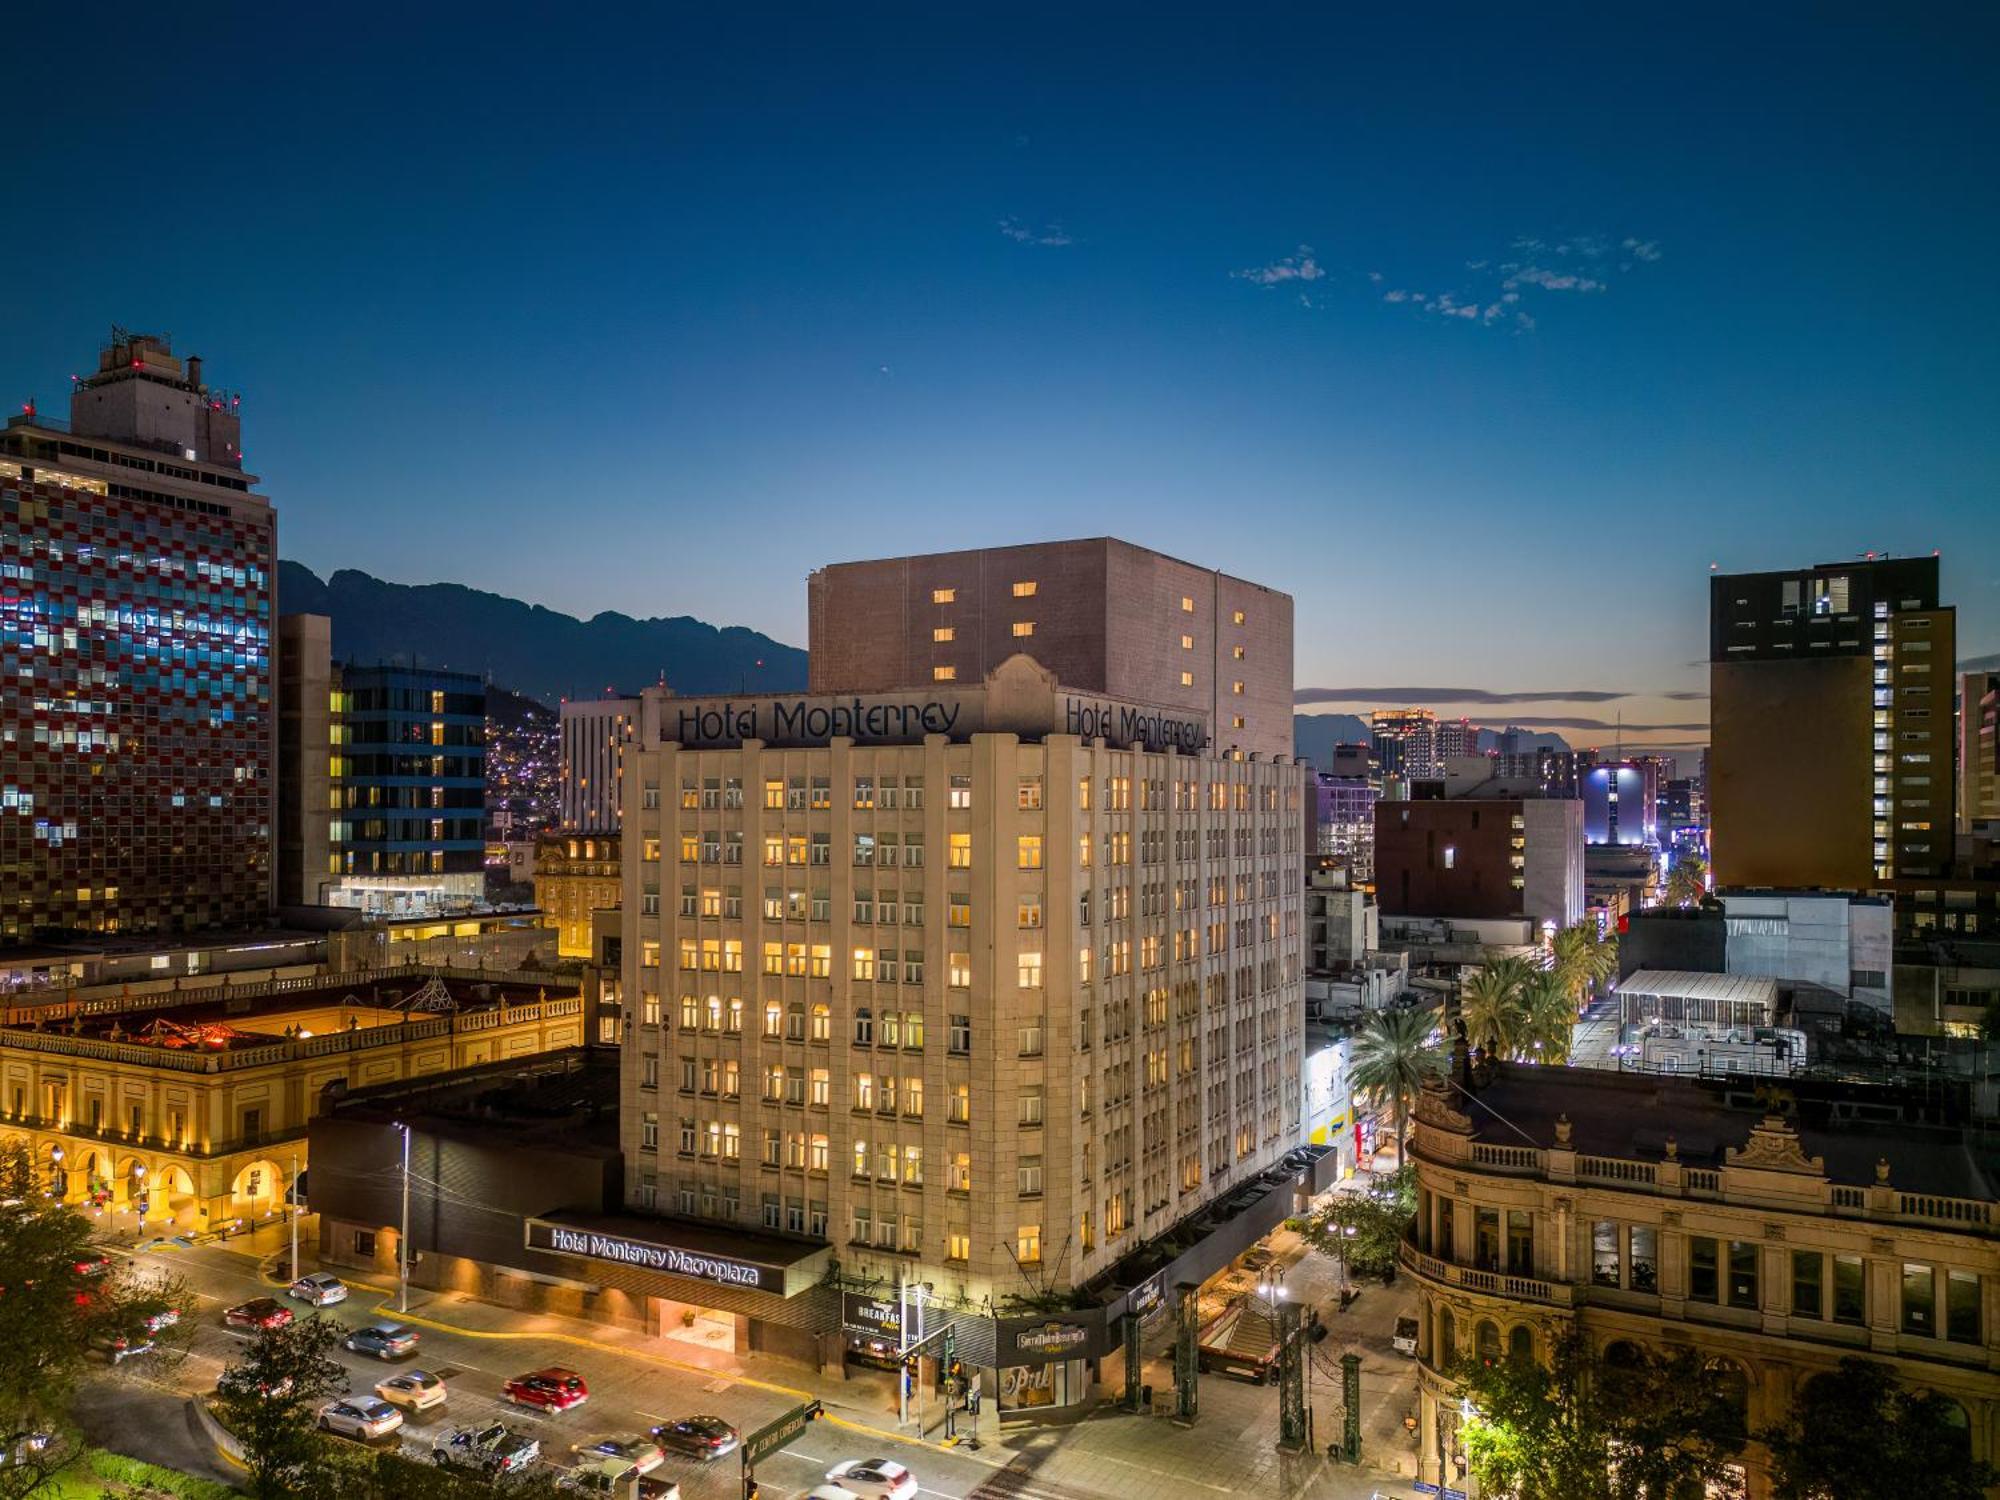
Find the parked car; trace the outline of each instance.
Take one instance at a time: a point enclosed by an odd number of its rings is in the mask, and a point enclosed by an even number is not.
[[[421,1369],[410,1369],[376,1382],[374,1393],[382,1399],[412,1412],[421,1412],[444,1403],[448,1397],[448,1390],[442,1378]]]
[[[281,1397],[289,1395],[293,1387],[293,1382],[289,1376],[283,1376],[274,1384],[268,1385],[260,1383],[258,1387],[259,1394],[267,1399],[274,1396]],[[216,1388],[217,1394],[226,1394],[230,1372],[226,1369],[218,1378]]]
[[[167,1307],[145,1318],[140,1326],[134,1330],[103,1335],[96,1341],[95,1346],[114,1366],[133,1356],[153,1351],[157,1347],[156,1334],[178,1323],[180,1315],[178,1309]]]
[[[805,1493],[803,1500],[864,1500],[861,1496],[837,1484],[822,1484]]]
[[[472,1469],[490,1476],[512,1473],[528,1468],[540,1457],[540,1443],[531,1436],[514,1432],[502,1424],[494,1423],[485,1426],[454,1429],[438,1437],[432,1445],[431,1453],[434,1463]]]
[[[319,1413],[318,1425],[322,1430],[366,1441],[384,1436],[403,1426],[403,1413],[379,1397],[350,1394],[326,1405]]]
[[[582,1377],[574,1371],[560,1367],[549,1367],[507,1380],[502,1393],[504,1399],[518,1405],[554,1412],[566,1411],[582,1404],[588,1399],[588,1387]]]
[[[289,1286],[288,1295],[316,1307],[330,1305],[347,1300],[349,1291],[345,1283],[337,1276],[324,1272],[313,1272],[300,1277]]]
[[[649,1473],[665,1461],[665,1452],[657,1442],[646,1434],[620,1434],[601,1437],[573,1446],[571,1451],[581,1460],[603,1460],[630,1465],[641,1474]]]
[[[887,1459],[873,1458],[843,1462],[829,1470],[826,1477],[829,1482],[867,1500],[912,1500],[919,1488],[916,1478],[905,1466]]]
[[[111,1264],[110,1260],[103,1256],[93,1256],[77,1261],[74,1267],[76,1274],[83,1277],[94,1277],[102,1275],[109,1271]]]
[[[271,1297],[259,1297],[229,1308],[224,1315],[225,1326],[232,1328],[255,1331],[285,1327],[293,1321],[293,1311]]]
[[[1416,1355],[1419,1326],[1416,1317],[1404,1316],[1397,1318],[1392,1339],[1392,1347],[1396,1352],[1411,1356]]]
[[[734,1451],[740,1444],[740,1436],[734,1427],[719,1417],[703,1415],[683,1419],[652,1428],[649,1435],[666,1450],[703,1460],[715,1459]]]
[[[396,1359],[414,1352],[419,1345],[419,1333],[406,1325],[386,1322],[377,1322],[356,1329],[343,1340],[344,1347],[352,1351],[371,1355],[384,1360]]]

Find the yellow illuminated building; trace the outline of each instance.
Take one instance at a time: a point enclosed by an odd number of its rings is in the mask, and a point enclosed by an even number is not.
[[[577,1046],[584,1040],[583,1000],[530,987],[404,973],[389,979],[332,976],[213,988],[201,996],[150,994],[78,999],[10,1010],[0,1028],[0,1146],[25,1143],[45,1192],[139,1224],[203,1231],[279,1210],[295,1173],[305,1169],[307,1122],[328,1093]]]
[[[558,952],[562,957],[587,958],[592,956],[592,912],[620,906],[622,893],[619,836],[601,833],[548,835],[538,842],[534,882],[537,905],[558,934]]]

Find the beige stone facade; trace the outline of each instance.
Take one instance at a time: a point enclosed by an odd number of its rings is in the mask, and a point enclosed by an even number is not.
[[[833,1240],[845,1272],[868,1279],[933,1282],[939,1294],[973,1303],[1082,1284],[1197,1208],[1271,1165],[1300,1140],[1302,768],[1286,758],[1233,758],[1144,745],[1172,728],[1139,709],[1137,739],[1119,744],[1128,705],[1105,705],[1113,739],[1065,733],[1077,696],[1019,657],[946,699],[681,700],[649,693],[640,741],[626,756],[623,1109],[628,1205]]]
[[[622,889],[618,834],[547,834],[537,841],[534,882],[535,900],[546,921],[558,931],[558,953],[564,958],[589,958],[593,956],[592,915],[596,910],[619,907]]]
[[[1867,1113],[1800,1127],[1713,1087],[1576,1070],[1502,1068],[1500,1082],[1467,1100],[1457,1089],[1427,1094],[1417,1111],[1412,1148],[1420,1185],[1418,1218],[1400,1260],[1420,1286],[1419,1393],[1420,1479],[1454,1483],[1459,1398],[1443,1372],[1461,1355],[1498,1358],[1515,1348],[1545,1354],[1555,1333],[1574,1325],[1613,1360],[1622,1344],[1655,1351],[1688,1346],[1740,1379],[1750,1432],[1782,1422],[1797,1389],[1850,1354],[1890,1364],[1906,1386],[1937,1391],[1959,1405],[1974,1454],[1992,1461],[2000,1444],[2000,1210],[1973,1157],[1951,1132],[1872,1122]],[[1751,1500],[1771,1493],[1763,1452],[1754,1442],[1743,1455]]]

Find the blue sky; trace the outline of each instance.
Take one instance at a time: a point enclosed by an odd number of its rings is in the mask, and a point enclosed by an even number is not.
[[[1301,688],[1440,687],[1552,696],[1474,714],[1699,725],[1705,651],[1706,570],[1780,566],[1874,550],[1941,552],[1966,654],[2000,649],[2000,293],[1991,258],[2000,234],[2000,21],[1991,7],[1685,6],[1639,18],[1618,7],[1293,7],[676,7],[638,15],[412,6],[403,10],[95,7],[78,23],[48,7],[10,26],[14,225],[1,250],[0,371],[52,410],[111,322],[165,330],[244,397],[245,450],[279,508],[284,555],[407,581],[460,580],[578,613],[691,614],[804,641],[804,574],[826,560],[1106,531],[1264,581],[1296,595]]]

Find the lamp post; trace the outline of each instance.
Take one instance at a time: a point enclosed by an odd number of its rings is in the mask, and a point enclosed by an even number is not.
[[[397,1128],[402,1132],[401,1153],[401,1224],[398,1242],[398,1312],[407,1312],[410,1259],[409,1235],[411,1127],[407,1123],[397,1122]]]
[[[142,1164],[135,1164],[133,1171],[134,1184],[137,1191],[134,1199],[135,1225],[135,1239],[143,1233],[144,1219],[148,1200],[145,1191],[145,1179],[148,1169]]]
[[[290,1267],[291,1279],[295,1284],[299,1277],[299,1253],[298,1230],[299,1205],[298,1196],[298,1164],[296,1150],[290,1157],[289,1202],[291,1224],[290,1245]]]

